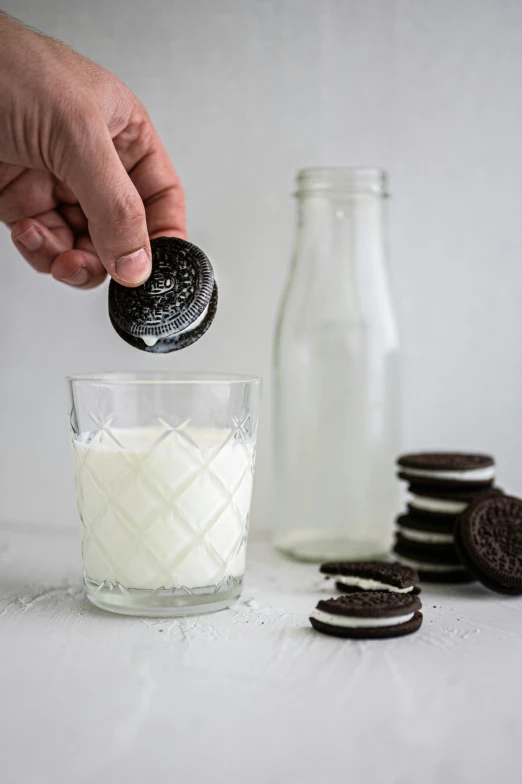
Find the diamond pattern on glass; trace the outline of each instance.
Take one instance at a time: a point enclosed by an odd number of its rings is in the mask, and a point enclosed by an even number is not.
[[[250,432],[250,414],[242,420],[233,417],[230,428],[217,430],[192,428],[189,420],[177,427],[171,427],[165,418],[158,419],[156,425],[137,429],[114,428],[111,420],[93,420],[96,427],[90,434],[73,439],[78,505],[82,528],[82,541],[85,577],[94,583],[119,586],[129,589],[179,589],[188,593],[205,586],[217,590],[232,577],[240,577],[244,570],[247,528],[253,477],[254,449]]]

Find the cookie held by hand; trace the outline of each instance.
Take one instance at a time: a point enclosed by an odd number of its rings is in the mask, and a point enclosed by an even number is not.
[[[182,349],[197,341],[210,328],[217,309],[218,292],[211,263],[204,253],[193,244],[179,238],[162,237],[151,240],[152,260],[152,271],[148,280],[142,285],[135,288],[124,287],[112,279],[109,285],[109,315],[116,332],[128,343],[134,347],[150,353],[165,353]]]

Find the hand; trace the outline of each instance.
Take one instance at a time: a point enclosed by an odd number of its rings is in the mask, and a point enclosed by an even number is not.
[[[90,288],[102,282],[107,271],[116,281],[128,286],[140,285],[149,277],[151,266],[149,236],[186,236],[184,196],[181,183],[142,104],[114,75],[55,40],[34,32],[0,13],[0,219],[10,227],[12,239],[23,257],[39,272],[50,273],[58,280],[80,288]]]

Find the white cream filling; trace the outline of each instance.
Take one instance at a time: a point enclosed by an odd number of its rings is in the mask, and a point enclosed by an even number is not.
[[[434,564],[427,562],[420,562],[412,559],[399,556],[400,562],[405,565],[424,571],[445,573],[446,572],[452,572],[458,570],[465,570],[464,566],[460,564],[444,565],[438,564]]]
[[[399,466],[400,472],[408,476],[417,477],[432,478],[461,481],[486,481],[494,478],[495,474],[495,465],[487,467],[457,471],[444,471],[421,469],[415,469],[403,466]]]
[[[145,335],[141,337],[143,341],[144,341],[147,346],[154,346],[157,342],[159,338],[157,336],[149,335]]]
[[[440,533],[421,531],[414,529],[398,526],[398,529],[402,536],[407,539],[418,542],[434,544],[450,544],[454,542],[454,536],[450,533]]]
[[[181,335],[187,332],[191,331],[201,324],[207,314],[208,310],[208,304],[207,306],[199,317],[186,328],[177,332],[175,331],[171,333],[159,337],[154,335],[147,335],[140,336],[147,346],[154,346],[159,340],[171,337],[175,335]]]
[[[311,613],[311,617],[323,623],[334,626],[346,628],[373,628],[395,626],[409,621],[414,617],[414,612],[403,616],[380,618],[349,617],[343,615],[331,614],[315,608]]]
[[[465,501],[454,501],[443,499],[439,499],[417,495],[413,494],[408,503],[414,508],[426,511],[447,514],[459,514],[465,510],[469,502]]]
[[[374,591],[378,590],[401,593],[411,592],[413,590],[413,586],[402,589],[396,587],[379,581],[368,578],[364,578],[353,576],[333,575],[329,575],[333,580],[349,587],[356,587],[362,590]]]

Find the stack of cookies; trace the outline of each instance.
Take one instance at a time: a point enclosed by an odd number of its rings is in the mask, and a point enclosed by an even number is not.
[[[328,590],[333,584],[342,596],[320,601],[310,615],[311,626],[321,633],[344,638],[371,639],[410,635],[422,626],[419,580],[453,583],[477,580],[489,589],[508,596],[522,596],[522,499],[506,495],[494,485],[495,467],[493,458],[479,454],[447,453],[408,454],[398,459],[399,477],[409,483],[408,513],[399,516],[395,549],[399,562],[334,562],[322,564],[321,569]]]
[[[492,457],[482,454],[448,453],[436,452],[403,455],[398,461],[398,477],[408,482],[409,497],[408,512],[397,519],[397,533],[394,551],[401,563],[417,569],[421,580],[436,582],[467,582],[475,579],[461,561],[455,545],[454,531],[457,522],[464,511],[472,504],[482,499],[502,494],[501,490],[493,486],[495,475],[495,463]]]

